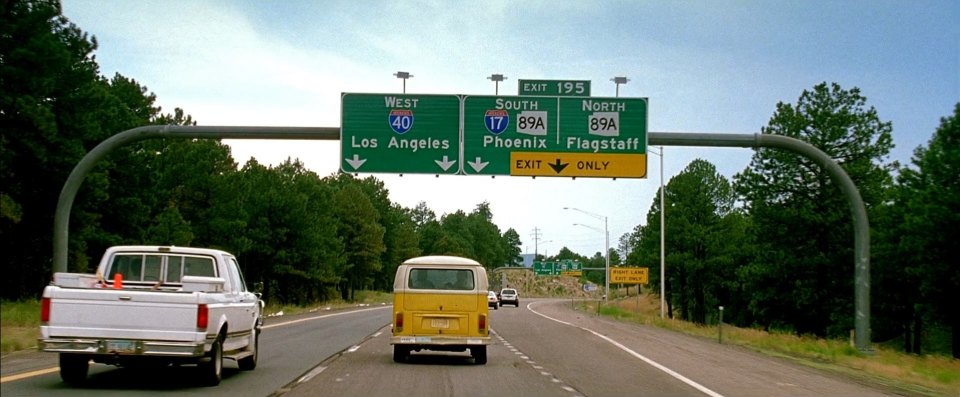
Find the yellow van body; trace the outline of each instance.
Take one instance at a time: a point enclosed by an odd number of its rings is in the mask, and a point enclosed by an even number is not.
[[[490,343],[488,301],[488,282],[485,269],[481,264],[471,259],[453,256],[424,256],[407,260],[398,267],[395,278],[391,343],[394,347],[394,362],[405,362],[410,352],[423,350],[465,352],[469,349],[476,364],[487,364],[487,347]]]

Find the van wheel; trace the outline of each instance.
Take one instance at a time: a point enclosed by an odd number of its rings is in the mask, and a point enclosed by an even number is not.
[[[487,362],[487,350],[486,346],[478,346],[470,348],[471,352],[476,364],[481,365],[485,365]]]
[[[410,349],[404,346],[398,345],[394,345],[393,361],[398,363],[402,363],[406,361],[406,359],[410,352]]]
[[[217,338],[214,342],[208,355],[205,359],[206,361],[199,363],[198,367],[203,384],[209,386],[215,386],[219,384],[222,378],[222,363],[223,359],[222,342],[220,338]]]
[[[86,379],[88,374],[90,357],[84,355],[60,353],[59,356],[59,362],[61,379],[66,383],[73,385],[81,385]]]

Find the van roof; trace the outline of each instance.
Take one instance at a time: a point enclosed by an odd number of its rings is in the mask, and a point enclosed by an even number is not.
[[[402,263],[406,265],[460,265],[481,266],[481,264],[474,260],[466,258],[454,256],[434,255],[432,256],[422,256],[409,259]]]

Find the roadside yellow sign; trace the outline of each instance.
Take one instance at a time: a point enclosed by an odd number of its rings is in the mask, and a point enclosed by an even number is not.
[[[510,176],[591,177],[618,178],[646,178],[646,154],[626,153],[586,153],[578,152],[574,153],[558,152],[510,152]]]
[[[610,283],[619,284],[648,284],[648,268],[642,267],[616,267],[614,268],[610,268]]]
[[[561,271],[560,274],[562,276],[581,277],[582,275],[582,271],[580,270],[569,270],[565,271]]]

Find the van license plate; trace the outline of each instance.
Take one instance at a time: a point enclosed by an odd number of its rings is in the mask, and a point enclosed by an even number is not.
[[[449,328],[449,320],[447,319],[431,319],[431,327],[444,329]]]
[[[135,353],[135,343],[132,341],[107,341],[107,349],[109,352],[124,353]]]

